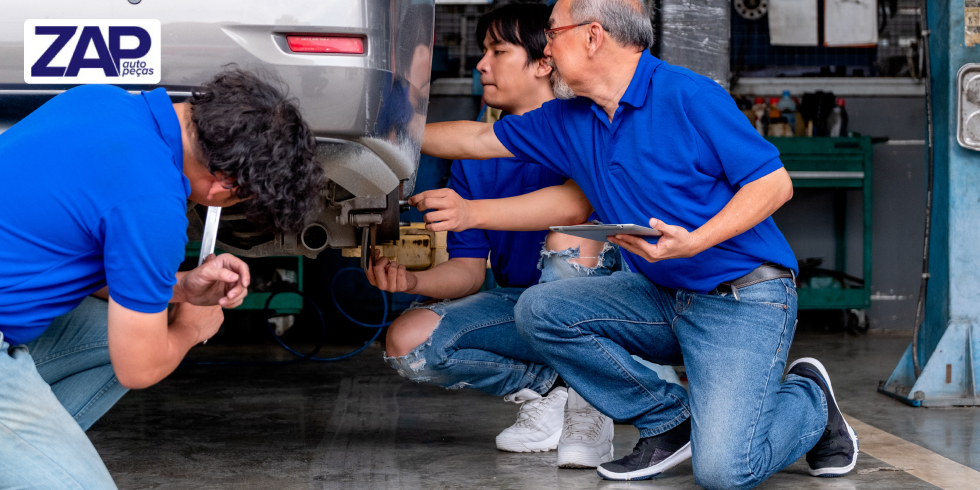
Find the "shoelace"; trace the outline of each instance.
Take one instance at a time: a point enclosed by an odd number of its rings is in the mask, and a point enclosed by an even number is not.
[[[543,414],[546,408],[554,402],[555,398],[549,397],[545,397],[537,399],[523,402],[519,411],[518,418],[514,426],[527,428],[534,427]]]
[[[639,464],[645,452],[641,447],[645,445],[645,439],[640,439],[636,444],[633,449],[632,453],[628,455],[623,458],[623,462],[624,466],[629,467],[639,466]]]
[[[603,416],[593,407],[590,406],[583,409],[571,410],[566,410],[565,415],[563,429],[563,435],[566,439],[587,440],[597,440],[601,435]]]
[[[837,437],[830,437],[833,433],[832,429],[826,428],[823,435],[811,451],[821,455],[826,456],[838,453],[843,453],[847,451],[847,446],[839,443]]]

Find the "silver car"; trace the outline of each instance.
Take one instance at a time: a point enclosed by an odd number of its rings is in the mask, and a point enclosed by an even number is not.
[[[286,83],[318,138],[318,156],[329,180],[322,192],[324,208],[312,225],[296,235],[274,235],[254,229],[234,207],[223,212],[217,247],[243,256],[302,255],[313,257],[326,248],[354,247],[374,229],[372,240],[387,241],[398,237],[399,198],[412,193],[428,99],[433,37],[434,0],[204,0],[50,0],[43,2],[0,0],[0,133],[57,94],[80,83],[111,83],[133,91],[164,87],[176,102],[188,96],[191,90],[230,63],[275,74]],[[206,209],[196,206],[188,210],[190,240],[200,239]],[[100,69],[100,57],[107,61]]]

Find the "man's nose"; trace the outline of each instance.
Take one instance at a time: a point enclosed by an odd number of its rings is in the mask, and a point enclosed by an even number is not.
[[[480,73],[489,73],[490,65],[488,59],[491,51],[487,51],[478,63],[476,67]]]
[[[549,39],[546,44],[545,49],[544,47],[543,53],[546,57],[550,57],[552,56],[551,47],[551,40]]]

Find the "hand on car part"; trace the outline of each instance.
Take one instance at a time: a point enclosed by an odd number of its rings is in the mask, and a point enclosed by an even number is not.
[[[373,267],[369,267],[366,273],[369,282],[376,287],[384,291],[391,292],[404,292],[412,290],[417,286],[418,282],[416,275],[408,271],[404,265],[391,261],[386,257],[382,256],[380,250],[375,250],[374,255],[375,259]]]
[[[649,223],[650,227],[663,233],[656,243],[648,243],[644,237],[621,234],[609,237],[609,241],[643,258],[649,262],[656,262],[661,260],[691,257],[702,251],[699,247],[694,235],[682,227],[669,225],[655,218],[651,218]]]
[[[233,308],[241,305],[247,293],[247,288],[250,282],[249,268],[241,259],[230,254],[223,254],[219,256],[212,254],[206,258],[204,263],[183,275],[179,280],[178,286],[183,294],[183,301],[200,306],[208,306],[219,305],[226,308]]]
[[[198,306],[187,302],[175,304],[173,310],[170,314],[170,325],[179,328],[188,329],[188,333],[196,334],[195,344],[205,342],[217,333],[224,319],[222,307],[217,305],[209,306]]]
[[[424,215],[427,231],[451,231],[458,232],[473,228],[470,201],[460,197],[456,191],[448,188],[437,189],[425,191],[410,197],[408,203],[416,208],[421,212],[432,210]]]

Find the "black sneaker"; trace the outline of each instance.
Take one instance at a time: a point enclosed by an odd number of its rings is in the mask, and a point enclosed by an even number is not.
[[[635,446],[632,453],[620,459],[599,465],[596,472],[602,477],[609,480],[645,480],[658,475],[691,457],[690,428],[690,418],[682,424],[661,435],[640,439]]]
[[[801,358],[792,363],[789,368],[789,373],[807,378],[815,382],[824,392],[827,401],[828,417],[826,429],[814,447],[807,453],[806,458],[811,475],[821,477],[839,477],[851,471],[856,465],[858,450],[858,440],[854,431],[844,419],[837,405],[828,373],[824,367],[818,360],[811,358]]]

